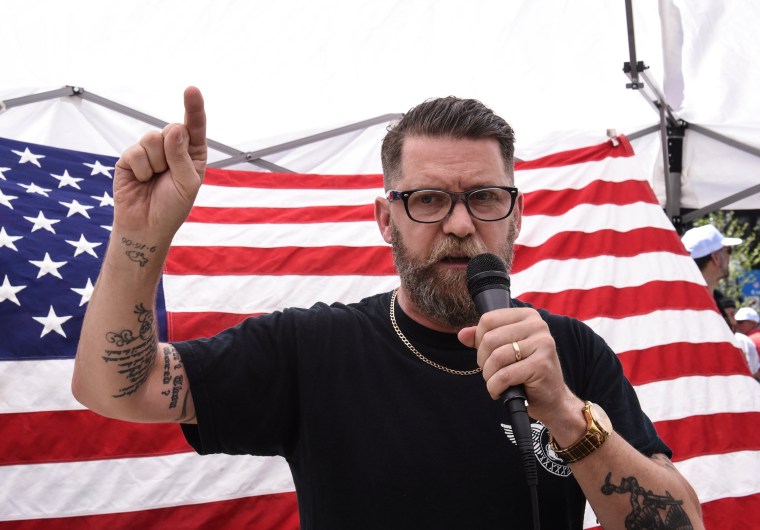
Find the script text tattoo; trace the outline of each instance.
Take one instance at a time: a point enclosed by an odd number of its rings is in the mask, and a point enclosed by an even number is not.
[[[163,385],[169,388],[162,391],[161,394],[170,398],[168,409],[174,409],[178,406],[183,389],[187,389],[182,398],[182,404],[180,412],[175,421],[187,421],[192,420],[194,416],[188,418],[187,405],[190,394],[188,386],[186,383],[186,376],[180,375],[171,375],[182,368],[182,360],[177,350],[171,345],[166,345],[163,350],[164,358]]]
[[[154,323],[153,311],[147,309],[140,303],[135,308],[134,312],[137,316],[139,330],[136,334],[132,329],[126,329],[116,332],[109,332],[105,335],[107,340],[120,349],[106,350],[103,358],[106,363],[115,363],[118,368],[118,373],[124,375],[129,384],[119,389],[118,393],[112,396],[117,398],[128,396],[136,392],[146,381],[154,363],[157,349],[157,342]]]

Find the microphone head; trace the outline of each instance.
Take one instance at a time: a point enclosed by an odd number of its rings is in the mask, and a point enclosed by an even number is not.
[[[483,253],[472,258],[469,262],[467,268],[467,279],[469,291],[472,297],[486,289],[497,288],[508,290],[510,289],[510,281],[508,277],[504,260],[497,256],[489,253]]]

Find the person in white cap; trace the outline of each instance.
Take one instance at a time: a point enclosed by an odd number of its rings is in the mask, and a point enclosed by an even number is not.
[[[743,239],[724,236],[713,224],[707,224],[690,229],[683,235],[682,240],[685,247],[698,266],[707,284],[708,288],[713,295],[717,306],[727,323],[733,330],[733,326],[725,309],[725,295],[717,289],[719,280],[727,278],[729,274],[730,255],[733,247],[741,243]]]
[[[741,307],[733,316],[734,324],[736,329],[735,336],[737,342],[743,353],[750,372],[756,380],[760,381],[760,357],[758,354],[758,344],[753,339],[748,336],[753,327],[757,327],[757,321],[760,320],[757,313],[754,309],[747,307]],[[755,338],[755,340],[760,339],[760,333]]]
[[[735,314],[736,325],[738,331],[750,337],[758,350],[760,350],[760,316],[756,310],[750,307],[741,307]]]

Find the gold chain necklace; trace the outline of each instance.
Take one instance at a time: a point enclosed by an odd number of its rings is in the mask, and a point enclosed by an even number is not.
[[[422,361],[433,367],[450,374],[464,376],[473,375],[481,372],[481,368],[479,367],[475,369],[466,371],[452,369],[437,363],[429,359],[420,353],[403,334],[398,325],[395,316],[395,303],[398,289],[394,289],[390,303],[390,319],[393,327],[401,341]]]

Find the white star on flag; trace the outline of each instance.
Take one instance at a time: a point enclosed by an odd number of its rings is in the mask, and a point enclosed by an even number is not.
[[[7,247],[17,252],[19,251],[13,242],[23,238],[23,236],[11,236],[6,232],[5,227],[0,227],[0,248]]]
[[[79,254],[86,253],[91,255],[96,258],[98,257],[93,249],[98,246],[102,245],[102,243],[93,243],[86,240],[83,234],[81,234],[79,241],[75,241],[67,240],[65,241],[76,248],[74,255],[74,257],[78,256]]]
[[[113,178],[109,171],[115,168],[113,167],[105,166],[101,164],[97,159],[94,164],[86,163],[82,163],[86,166],[92,168],[91,177],[98,174],[102,174],[110,178]]]
[[[13,205],[12,207],[10,200],[11,201],[19,198],[16,196],[5,195],[1,189],[0,190],[0,204],[1,204],[8,207],[8,208],[13,209]]]
[[[99,206],[114,206],[114,202],[112,197],[106,192],[104,192],[103,196],[89,196],[95,200],[99,200],[100,202]]]
[[[26,189],[27,193],[36,193],[44,196],[49,198],[48,192],[52,191],[52,189],[48,189],[38,186],[32,182],[31,184],[27,185],[20,183],[18,185],[23,188]]]
[[[88,278],[85,287],[81,288],[71,288],[71,290],[78,294],[82,297],[79,305],[80,307],[86,303],[88,303],[90,299],[94,289],[94,285],[92,283],[90,278]]]
[[[14,286],[10,284],[9,280],[7,275],[5,275],[3,283],[0,286],[0,303],[4,302],[5,300],[9,300],[19,306],[21,305],[15,294],[27,287],[23,285]]]
[[[71,186],[77,189],[81,189],[78,183],[84,180],[83,178],[76,178],[70,176],[66,169],[62,175],[56,175],[51,173],[51,176],[59,181],[58,189],[67,186]]]
[[[33,317],[33,319],[41,323],[44,327],[40,337],[41,338],[50,332],[54,331],[64,337],[66,337],[66,335],[62,328],[62,324],[72,318],[72,316],[57,316],[52,305],[51,305],[47,316],[43,317]]]
[[[7,179],[4,174],[5,171],[9,171],[11,168],[4,167],[0,167],[0,179],[4,180],[8,180]]]
[[[41,164],[39,163],[38,159],[46,157],[43,155],[36,155],[31,152],[27,146],[24,152],[21,152],[14,150],[11,151],[20,157],[18,164],[22,164],[25,163],[30,162],[34,165],[41,168]]]
[[[52,225],[60,222],[60,220],[53,219],[49,219],[45,217],[41,210],[36,218],[28,217],[23,217],[28,221],[34,223],[34,224],[30,232],[34,232],[42,228],[52,233],[56,233],[52,226]]]
[[[68,203],[60,201],[59,200],[59,204],[63,205],[69,208],[68,212],[67,217],[70,217],[75,214],[80,214],[89,219],[90,217],[86,211],[95,207],[91,206],[88,206],[81,204],[76,200],[72,200],[72,202]]]
[[[42,261],[35,261],[29,260],[30,263],[40,268],[37,277],[37,279],[48,274],[58,277],[59,279],[63,279],[58,269],[68,263],[67,261],[57,262],[53,262],[47,251]]]

